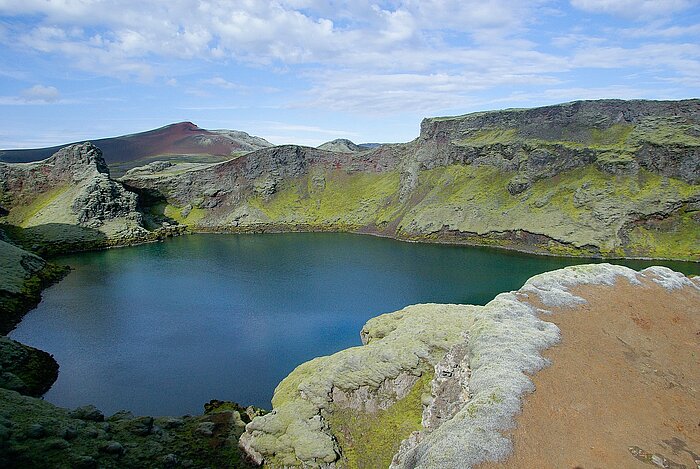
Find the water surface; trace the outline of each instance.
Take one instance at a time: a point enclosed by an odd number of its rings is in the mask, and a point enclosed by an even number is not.
[[[190,235],[148,245],[73,255],[58,259],[74,269],[64,280],[46,290],[38,307],[27,315],[10,337],[52,353],[60,364],[59,379],[44,398],[60,406],[71,407],[92,403],[108,414],[126,408],[138,414],[163,415],[201,414],[203,402],[216,398],[269,408],[274,387],[297,365],[312,358],[360,344],[359,331],[368,318],[412,304],[430,302],[484,304],[501,292],[517,289],[534,274],[590,260],[543,257],[483,248],[407,243],[367,236],[323,233],[241,235]],[[689,263],[664,263],[677,270],[700,275],[700,265]],[[626,265],[638,269],[660,262],[626,261]]]

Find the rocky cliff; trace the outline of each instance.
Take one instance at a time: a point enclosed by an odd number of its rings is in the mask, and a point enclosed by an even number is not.
[[[672,370],[690,366],[695,359],[686,338],[671,334],[667,348],[677,352],[657,363],[657,354],[645,339],[661,312],[644,307],[648,297],[659,297],[677,333],[699,324],[700,282],[659,266],[639,272],[608,264],[571,267],[535,276],[516,292],[502,293],[485,306],[427,304],[413,306],[369,320],[361,332],[364,345],[304,363],[293,371],[275,390],[272,413],[251,420],[239,442],[252,460],[267,467],[315,467],[470,468],[487,461],[501,461],[512,455],[513,446],[508,434],[521,407],[521,400],[534,390],[531,376],[550,363],[541,353],[562,340],[560,329],[550,319],[549,314],[602,316],[590,332],[566,329],[565,345],[573,352],[573,361],[584,367],[589,350],[576,344],[591,341],[607,345],[608,334],[622,361],[628,360],[635,380],[647,380],[648,367],[637,360],[652,361],[660,394],[642,395],[640,406],[656,408],[653,421],[645,431],[659,444],[662,437],[689,440],[681,425],[672,431],[663,422],[679,414],[692,413],[699,376],[696,372],[670,375]],[[626,394],[582,393],[585,402],[574,402],[574,406],[600,406],[633,421],[641,411],[625,407]],[[630,466],[639,453],[630,449],[624,440],[601,444],[597,451],[609,451],[622,461],[619,467]],[[556,436],[542,432],[533,436],[538,445],[560,449]],[[589,434],[576,436],[582,441],[614,433],[611,427],[589,429]],[[559,467],[551,459],[541,458],[524,467]],[[627,364],[614,362],[612,374],[627,372]],[[555,396],[562,381],[545,383]],[[575,429],[585,418],[572,418],[565,425]],[[596,387],[616,382],[599,370],[598,378],[607,377]],[[611,305],[595,301],[605,291]],[[618,316],[623,305],[629,305],[630,316]],[[568,375],[596,375],[568,368]],[[592,456],[597,465],[611,457]],[[670,381],[678,392],[667,396]],[[657,404],[670,399],[666,407]]]
[[[46,160],[34,163],[0,164],[0,205],[5,213],[0,219],[7,234],[17,242],[33,250],[44,252],[48,249],[83,249],[111,244],[120,244],[147,239],[151,235],[142,226],[142,216],[137,207],[137,196],[109,177],[109,171],[100,150],[89,142],[70,146],[62,149]]]
[[[55,266],[34,254],[26,251],[4,240],[0,230],[0,334],[5,334],[12,330],[26,312],[39,303],[41,289],[61,278],[66,274],[66,268]]]
[[[405,239],[492,245],[543,253],[616,257],[649,257],[700,260],[700,241],[697,235],[700,216],[700,100],[664,102],[607,100],[578,102],[535,109],[497,111],[423,120],[420,136],[412,142],[350,153],[333,152],[294,146],[283,146],[255,151],[228,162],[196,168],[173,168],[163,171],[131,171],[122,180],[127,186],[148,197],[147,210],[170,222],[183,223],[196,230],[237,231],[282,230],[342,230],[374,233]]]

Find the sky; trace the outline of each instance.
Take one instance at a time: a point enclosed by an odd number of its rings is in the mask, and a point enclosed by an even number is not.
[[[276,144],[291,143],[315,146],[338,137],[357,142],[405,142],[418,136],[421,118],[504,108],[540,106],[582,99],[678,99],[700,97],[700,0],[378,0],[328,1],[314,0],[201,0],[0,0],[0,149],[40,147],[143,131],[180,121],[190,121],[205,129],[240,129]]]

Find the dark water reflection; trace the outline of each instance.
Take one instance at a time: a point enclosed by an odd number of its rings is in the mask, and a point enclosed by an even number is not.
[[[299,363],[359,344],[359,330],[368,318],[412,304],[429,302],[485,304],[498,293],[519,288],[531,275],[569,265],[591,261],[533,256],[490,249],[405,243],[356,234],[301,234],[235,235],[194,235],[143,246],[81,254],[59,259],[75,268],[65,280],[47,290],[39,307],[27,315],[11,337],[54,354],[60,365],[60,377],[45,399],[68,408],[92,402],[107,413],[126,408],[140,414],[163,415],[201,412],[203,402],[215,398],[268,407],[275,385]],[[685,273],[700,274],[699,264],[665,263]],[[653,263],[628,260],[625,264],[638,269]]]

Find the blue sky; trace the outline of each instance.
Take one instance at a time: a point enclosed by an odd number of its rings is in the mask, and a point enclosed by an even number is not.
[[[209,129],[224,128],[242,130],[277,143],[317,144],[339,137],[359,142],[405,142],[417,137],[421,118],[511,107],[527,107],[584,99],[607,98],[675,99],[700,97],[700,0],[492,0],[455,0],[353,1],[283,0],[277,1],[171,0],[166,2],[135,0],[0,0],[0,148],[38,147],[141,131],[184,120]]]

